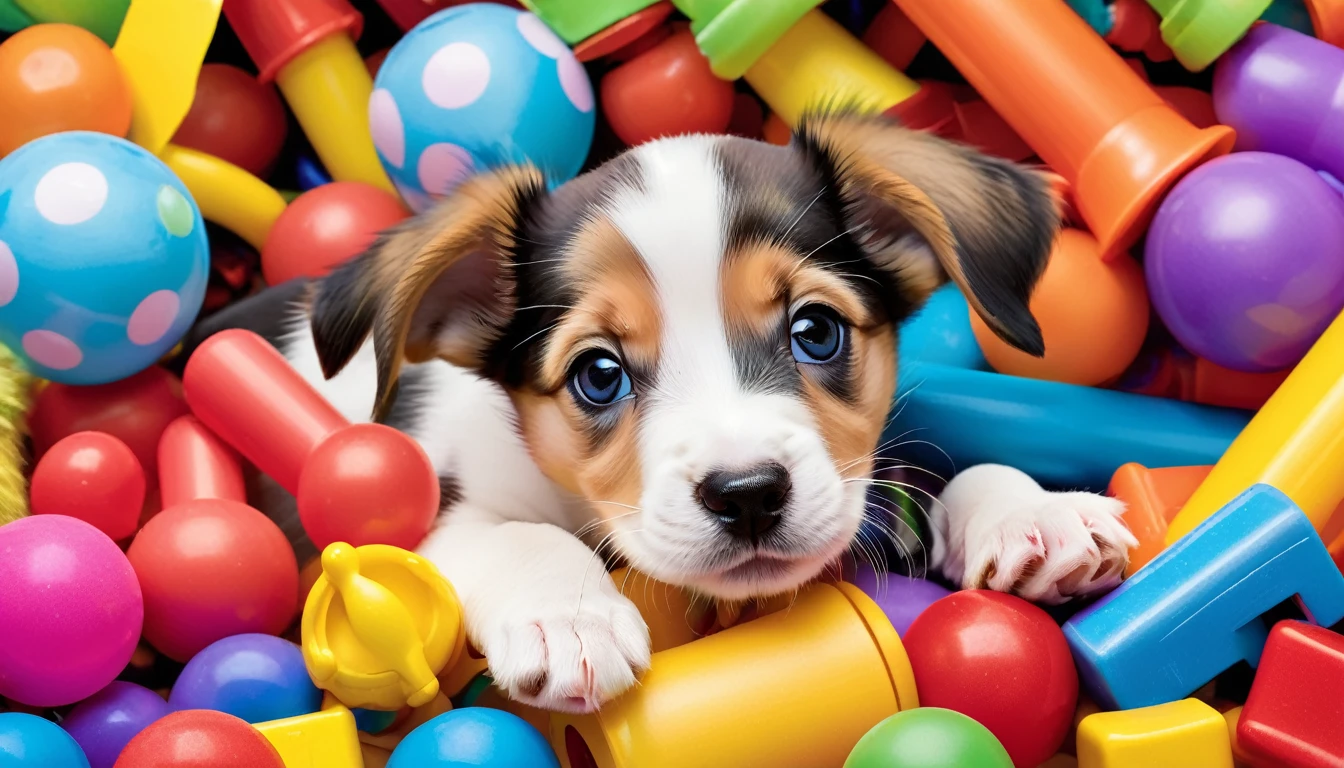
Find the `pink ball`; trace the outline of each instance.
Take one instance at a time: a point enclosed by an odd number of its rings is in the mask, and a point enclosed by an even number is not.
[[[143,616],[142,595],[136,576],[124,554],[110,538],[89,523],[63,515],[42,515],[20,519],[0,527],[0,643],[0,695],[38,708],[60,706],[87,698],[111,682],[129,662],[140,635]]]

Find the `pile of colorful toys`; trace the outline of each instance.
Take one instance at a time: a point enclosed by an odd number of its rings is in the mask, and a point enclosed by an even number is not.
[[[1344,634],[1344,479],[1344,1],[1330,0],[689,0],[0,0],[0,768],[546,768],[828,768],[1344,768]],[[507,700],[468,641],[454,587],[413,551],[437,512],[440,488],[426,456],[409,437],[381,425],[348,423],[263,340],[243,330],[216,334],[182,361],[179,343],[197,320],[266,285],[324,274],[479,170],[526,158],[558,185],[631,145],[678,132],[728,133],[782,144],[809,105],[839,101],[1056,173],[1068,218],[1032,303],[1048,352],[1038,360],[1006,347],[948,286],[902,328],[899,405],[887,430],[895,465],[873,489],[899,515],[939,491],[927,480],[982,461],[1015,465],[1049,488],[1105,490],[1127,503],[1126,521],[1138,539],[1122,586],[1090,605],[1046,610],[1004,593],[952,589],[918,567],[887,574],[861,564],[790,599],[750,606],[736,621],[643,574],[615,574],[651,626],[653,666],[635,689],[591,715],[547,713]],[[252,469],[295,494],[312,552],[294,551],[284,530],[248,504]]]

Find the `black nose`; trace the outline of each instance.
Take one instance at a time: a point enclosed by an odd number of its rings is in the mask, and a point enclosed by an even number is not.
[[[767,463],[741,470],[716,470],[707,475],[697,490],[702,504],[735,538],[756,542],[779,522],[780,513],[786,502],[791,486],[788,471],[778,463]]]

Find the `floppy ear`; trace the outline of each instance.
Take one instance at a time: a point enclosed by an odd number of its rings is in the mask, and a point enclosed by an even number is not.
[[[421,362],[439,357],[461,367],[481,368],[485,351],[502,335],[516,308],[512,260],[524,214],[546,189],[542,173],[530,166],[511,166],[471,178],[433,209],[383,234],[367,251],[318,283],[312,300],[311,321],[318,356],[326,377],[337,375],[372,332],[377,362],[377,393],[373,417],[380,421],[391,406],[402,361]]]
[[[842,113],[813,113],[803,118],[796,133],[801,147],[828,183],[845,224],[876,268],[890,276],[906,301],[916,307],[939,285],[949,279],[958,285],[970,305],[1002,339],[1021,350],[1040,357],[1045,352],[1041,331],[1028,306],[1030,295],[1047,262],[1059,224],[1059,204],[1045,175],[925,133],[902,128],[881,117]]]

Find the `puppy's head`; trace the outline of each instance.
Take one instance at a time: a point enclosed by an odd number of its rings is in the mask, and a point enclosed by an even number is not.
[[[538,465],[557,483],[589,501],[612,546],[636,567],[658,578],[729,600],[786,591],[812,578],[848,548],[862,518],[867,477],[895,387],[895,327],[942,282],[953,279],[988,325],[1015,346],[1039,355],[1044,345],[1026,302],[1045,262],[1059,218],[1045,179],[1038,174],[876,118],[834,114],[808,117],[790,148],[725,137],[687,136],[642,145],[549,193],[535,169],[512,166],[468,181],[436,209],[383,237],[371,250],[324,282],[314,302],[314,334],[328,376],[341,369],[370,332],[376,341],[380,413],[391,403],[401,362],[441,358],[497,380],[512,394],[525,438]]]

